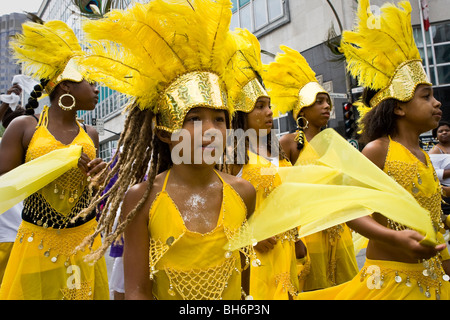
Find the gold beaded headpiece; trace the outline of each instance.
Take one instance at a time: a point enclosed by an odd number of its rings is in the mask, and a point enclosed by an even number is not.
[[[34,78],[39,79],[45,79],[49,80],[45,88],[46,94],[51,94],[58,84],[65,80],[76,82],[81,82],[86,76],[84,68],[80,63],[80,58],[85,55],[73,30],[61,21],[56,20],[46,22],[42,24],[31,22],[23,23],[23,33],[18,35],[12,40],[11,45],[14,52],[14,57],[23,65],[25,72]]]
[[[311,68],[305,58],[297,51],[281,44],[280,49],[285,53],[278,53],[274,62],[270,63],[263,75],[263,79],[269,91],[272,101],[274,116],[288,112],[293,111],[294,119],[297,119],[300,112],[303,108],[312,106],[316,102],[318,93],[323,93],[329,95],[327,91],[320,85],[316,78],[315,72]]]
[[[357,78],[360,86],[378,91],[365,108],[359,108],[362,117],[371,109],[388,99],[393,98],[403,102],[410,101],[413,97],[417,86],[421,84],[432,85],[429,80],[423,68],[421,57],[414,40],[411,22],[411,4],[406,1],[399,2],[398,7],[390,3],[384,4],[381,8],[381,16],[376,16],[372,13],[369,0],[360,0],[357,16],[357,23],[354,31],[344,31],[341,43],[341,49],[347,59],[349,72],[353,77]]]
[[[90,66],[90,76],[114,90],[132,97],[141,110],[150,109],[156,114],[156,128],[172,132],[182,128],[185,116],[194,107],[205,107],[228,111],[231,120],[232,113],[227,104],[227,93],[222,78],[226,64],[235,51],[235,45],[229,33],[229,28],[231,17],[231,0],[201,0],[181,2],[176,0],[153,0],[146,4],[137,3],[128,10],[113,10],[103,20],[87,21],[84,25],[84,30],[88,36],[91,53],[84,62]]]
[[[232,59],[228,63],[224,78],[227,86],[229,102],[235,111],[241,111],[247,113],[251,112],[254,108],[257,101],[260,97],[270,97],[261,82],[262,80],[261,76],[263,68],[261,60],[261,51],[258,39],[246,29],[237,28],[231,33],[236,44],[236,51]]]

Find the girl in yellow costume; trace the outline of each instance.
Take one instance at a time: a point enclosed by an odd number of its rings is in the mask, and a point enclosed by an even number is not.
[[[225,65],[235,50],[228,31],[231,17],[231,3],[227,0],[216,1],[198,0],[191,4],[187,2],[154,0],[146,4],[137,4],[127,10],[114,10],[104,19],[86,23],[85,30],[89,35],[92,54],[87,60],[97,80],[120,92],[130,95],[134,100],[129,109],[124,132],[119,141],[122,151],[116,165],[108,174],[108,179],[118,174],[117,182],[104,196],[98,197],[86,211],[92,210],[104,197],[108,198],[100,219],[97,233],[104,233],[104,246],[90,258],[96,259],[124,232],[125,299],[157,299],[161,300],[180,299],[240,299],[243,273],[239,250],[229,251],[224,247],[246,220],[246,216],[254,211],[255,190],[248,181],[215,171],[215,165],[223,153],[225,132],[230,123],[232,113],[227,106],[227,95],[221,80]],[[122,201],[123,220],[112,234],[118,206]],[[214,140],[206,133],[216,134]],[[143,180],[148,171],[148,180]]]
[[[231,160],[227,158],[228,168],[233,174],[243,178],[251,183],[256,188],[256,209],[272,191],[281,183],[281,178],[275,173],[275,167],[288,167],[292,165],[284,154],[275,135],[271,131],[273,120],[273,114],[270,107],[270,99],[261,82],[262,67],[259,42],[256,37],[247,30],[237,29],[232,33],[237,44],[237,50],[229,64],[226,74],[226,81],[229,92],[230,102],[236,112],[234,117],[232,126],[237,139]],[[252,261],[250,276],[250,295],[257,300],[287,300],[298,293],[299,288],[298,283],[295,253],[296,229],[262,241],[255,245],[258,259]]]
[[[78,168],[71,169],[55,180],[47,182],[47,185],[24,200],[23,219],[11,254],[0,291],[0,299],[52,300],[57,299],[109,299],[106,265],[103,259],[92,265],[85,262],[84,257],[90,251],[76,249],[82,240],[95,230],[96,222],[94,213],[82,219],[71,220],[83,209],[87,207],[91,199],[91,189],[88,178],[93,177],[107,165],[97,155],[98,135],[93,127],[80,125],[76,120],[77,110],[93,110],[97,102],[98,89],[85,80],[83,68],[77,62],[77,57],[84,55],[72,30],[61,21],[51,21],[44,24],[29,23],[23,24],[23,34],[18,36],[12,43],[17,58],[31,75],[42,80],[41,84],[36,86],[26,107],[27,115],[34,115],[34,109],[38,106],[37,99],[44,90],[50,96],[51,106],[45,106],[38,120],[33,116],[22,116],[15,119],[7,128],[0,147],[0,173],[4,174],[21,165],[23,160],[28,163],[55,150],[64,149],[76,145],[82,146],[83,153],[79,161]],[[100,237],[96,237],[93,248],[97,248],[101,242]]]
[[[269,90],[274,106],[275,114],[291,112],[298,125],[298,132],[285,135],[280,139],[281,145],[292,163],[296,165],[308,164],[302,159],[309,158],[305,155],[300,156],[303,152],[308,152],[309,148],[305,147],[328,123],[332,106],[329,95],[320,85],[317,81],[314,72],[300,53],[286,46],[280,46],[284,53],[278,54],[275,61],[270,64],[263,76],[265,82]],[[326,288],[351,280],[358,272],[351,231],[346,224],[341,224],[320,232],[301,238],[307,249],[306,265],[300,276],[304,291]]]
[[[399,2],[399,8],[392,4],[385,4],[381,9],[381,16],[377,17],[371,13],[369,0],[359,1],[358,17],[359,22],[354,32],[344,32],[341,47],[349,63],[349,69],[353,76],[358,77],[359,84],[367,88],[359,109],[362,116],[361,124],[364,138],[368,143],[362,153],[413,195],[419,204],[429,212],[429,217],[437,233],[438,246],[431,246],[422,244],[423,235],[401,224],[378,213],[348,223],[353,229],[369,239],[366,254],[366,262],[359,274],[352,281],[337,287],[312,293],[306,293],[300,298],[309,299],[428,299],[450,299],[449,266],[448,253],[439,231],[442,227],[441,216],[441,188],[433,167],[428,156],[419,146],[419,135],[437,126],[441,117],[440,104],[434,97],[432,87],[424,71],[418,50],[414,43],[410,19],[411,9],[409,2]]]

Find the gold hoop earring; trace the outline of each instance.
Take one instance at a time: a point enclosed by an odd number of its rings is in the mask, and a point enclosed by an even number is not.
[[[309,126],[309,122],[305,117],[301,116],[300,115],[297,119],[297,125],[299,129],[304,130],[308,128]],[[298,120],[304,120],[304,124],[305,123],[303,127],[300,125],[300,121]]]
[[[70,111],[75,107],[76,103],[75,97],[68,93],[61,95],[59,99],[58,105],[65,111]],[[62,103],[62,99],[65,97],[70,97],[73,101],[72,105],[68,106],[66,106]]]

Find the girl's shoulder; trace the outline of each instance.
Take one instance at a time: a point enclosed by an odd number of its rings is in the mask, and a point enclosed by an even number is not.
[[[383,170],[386,159],[388,153],[390,140],[387,136],[385,136],[372,141],[367,144],[362,151],[363,154],[376,165]]]
[[[219,174],[222,178],[224,182],[230,185],[239,195],[247,206],[247,211],[249,214],[253,213],[256,199],[256,193],[255,189],[251,183],[246,180],[223,172],[219,172]]]
[[[149,180],[137,184],[133,186],[127,191],[125,196],[123,205],[131,209],[135,207],[144,196],[149,186]],[[150,208],[151,205],[155,199],[158,193],[162,190],[164,183],[164,179],[167,173],[168,172],[163,172],[156,176],[152,184],[151,190],[146,202],[143,207],[144,211]]]

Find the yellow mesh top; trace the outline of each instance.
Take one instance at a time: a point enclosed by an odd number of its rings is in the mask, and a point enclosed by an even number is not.
[[[87,179],[85,174],[78,168],[73,168],[68,171],[42,189],[37,192],[32,198],[40,198],[34,202],[39,202],[43,201],[49,204],[56,214],[67,216],[76,207],[87,188]],[[67,148],[73,145],[78,145],[83,147],[82,151],[88,155],[90,159],[96,158],[96,150],[93,141],[78,122],[79,133],[70,144],[66,145],[57,140],[47,129],[48,121],[48,106],[45,106],[41,114],[37,128],[29,144],[25,161],[28,162],[52,151],[59,149]],[[31,197],[26,200],[30,201]]]
[[[422,150],[426,158],[426,164],[423,163],[401,144],[390,138],[389,148],[383,171],[386,173],[413,195],[413,196],[422,207],[428,210],[432,221],[436,231],[440,230],[441,224],[441,187],[433,166],[427,153]]]
[[[182,299],[187,300],[241,299],[241,287],[240,258],[239,251],[228,252],[225,248],[229,240],[246,221],[246,208],[245,204],[237,192],[218,175],[223,184],[223,199],[221,211],[216,227],[211,231],[205,234],[188,230],[177,207],[165,189],[170,171],[168,172],[162,191],[156,196],[149,213],[150,250],[149,254],[150,268],[150,277],[153,281],[153,293],[156,298],[162,300]]]
[[[261,156],[250,151],[248,153],[249,159],[249,163],[243,166],[242,174],[242,178],[250,182],[254,187],[256,191],[256,202],[255,209],[259,207],[260,203],[271,193],[271,191],[281,184],[281,180],[277,172],[277,167],[268,160]],[[279,165],[281,167],[287,167],[292,166],[290,162],[286,160],[280,160]]]

